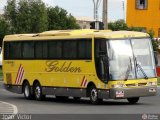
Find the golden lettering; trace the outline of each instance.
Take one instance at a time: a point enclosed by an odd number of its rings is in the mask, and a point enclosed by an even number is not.
[[[51,71],[56,72],[65,72],[76,73],[80,73],[81,72],[81,68],[80,67],[76,67],[72,66],[72,62],[67,62],[69,63],[65,62],[61,65],[60,65],[58,61],[46,61],[46,66],[45,71],[48,72],[53,72]]]

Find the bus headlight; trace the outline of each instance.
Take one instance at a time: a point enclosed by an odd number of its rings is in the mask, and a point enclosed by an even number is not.
[[[124,84],[115,84],[111,86],[113,87],[111,88],[120,88],[124,87]]]
[[[149,86],[156,85],[157,85],[157,82],[149,82],[148,84]]]

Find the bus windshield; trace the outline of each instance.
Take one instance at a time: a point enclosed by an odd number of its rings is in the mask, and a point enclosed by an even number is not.
[[[107,42],[109,65],[109,76],[110,80],[123,80],[132,79],[149,78],[154,77],[156,76],[155,69],[155,65],[154,61],[152,45],[151,44],[151,40],[148,38],[143,38],[143,39],[117,40],[109,40],[109,42]]]

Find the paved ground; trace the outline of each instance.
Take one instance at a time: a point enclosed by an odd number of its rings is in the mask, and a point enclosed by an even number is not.
[[[18,113],[25,114],[141,114],[145,113],[156,114],[160,113],[160,88],[158,92],[159,93],[157,96],[151,97],[147,97],[141,98],[138,104],[134,105],[129,104],[127,101],[128,100],[108,100],[104,101],[104,103],[100,105],[94,105],[90,104],[88,99],[84,99],[77,101],[72,100],[74,99],[64,100],[58,100],[53,97],[50,97],[48,98],[44,101],[40,101],[28,100],[24,99],[23,95],[22,95],[11,93],[3,89],[1,84],[0,87],[0,101],[2,101],[10,103],[16,105],[18,109]]]
[[[18,110],[17,112],[17,107],[16,106],[9,103],[4,102],[0,101],[0,114],[17,114]]]

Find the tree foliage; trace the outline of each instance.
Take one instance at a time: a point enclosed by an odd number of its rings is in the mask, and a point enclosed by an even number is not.
[[[65,10],[57,6],[55,7],[47,7],[42,0],[7,0],[7,4],[4,8],[4,12],[3,19],[1,17],[0,22],[0,36],[1,34],[0,38],[1,42],[3,38],[6,34],[11,34],[30,33],[36,33],[48,30],[57,30],[72,29],[76,29],[80,28],[78,24],[76,23],[76,19],[70,14]]]
[[[17,14],[16,9],[16,0],[7,0],[7,6],[4,7],[4,17],[6,20],[7,21],[10,23],[10,27],[13,29],[11,29],[13,34],[15,31],[15,27],[17,22],[16,18]]]
[[[6,21],[4,18],[0,17],[0,38],[1,42],[0,43],[0,47],[2,44],[2,42],[4,35],[9,34],[11,30],[9,29],[11,29],[9,23],[7,22]]]
[[[124,20],[117,20],[119,21],[111,22],[108,24],[108,28],[114,31],[123,30],[127,30],[128,29],[127,25]]]
[[[139,27],[128,27],[124,20],[118,20],[114,22],[111,22],[108,24],[108,28],[114,31],[123,30],[136,31],[143,31],[143,28]]]
[[[68,29],[74,29],[72,28],[76,29],[80,28],[78,24],[76,23],[76,19],[70,14],[68,15],[67,11],[63,9],[58,7],[59,6],[54,7],[56,8],[50,7],[47,9],[48,17],[48,28],[49,30],[56,29],[61,29],[59,30]]]

